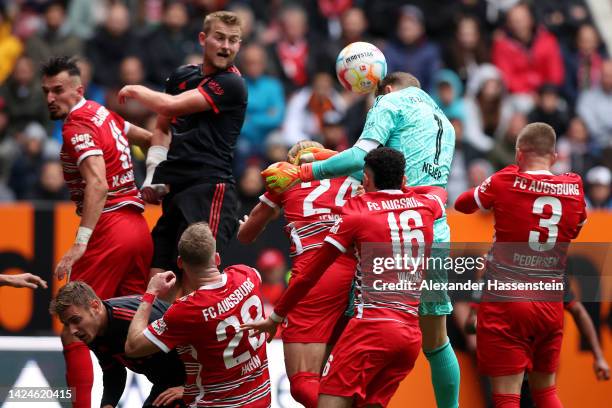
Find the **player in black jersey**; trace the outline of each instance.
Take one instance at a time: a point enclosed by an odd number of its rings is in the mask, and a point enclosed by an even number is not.
[[[200,221],[207,221],[217,241],[217,249],[221,252],[236,230],[237,196],[232,171],[235,146],[244,120],[247,102],[246,84],[233,64],[241,42],[241,32],[240,21],[236,14],[219,10],[206,16],[199,41],[204,49],[202,65],[189,65],[178,68],[167,80],[166,93],[156,92],[140,85],[125,86],[119,93],[120,102],[132,97],[158,114],[157,125],[147,157],[147,177],[142,189],[146,202],[157,203],[163,195],[162,215],[153,231],[154,251],[151,275],[168,270],[176,271],[177,243],[182,233],[188,225]]]
[[[100,300],[89,285],[81,281],[72,281],[60,289],[56,298],[51,303],[50,308],[51,314],[57,314],[61,321],[67,326],[71,333],[85,343],[95,353],[103,372],[103,394],[100,406],[103,408],[114,407],[118,404],[126,384],[126,368],[146,376],[153,385],[150,394],[142,407],[173,407],[182,406],[182,398],[185,375],[184,365],[175,350],[167,354],[160,352],[141,358],[127,358],[124,349],[130,323],[141,302],[141,295],[129,296]],[[148,322],[152,322],[162,317],[170,305],[156,299]]]

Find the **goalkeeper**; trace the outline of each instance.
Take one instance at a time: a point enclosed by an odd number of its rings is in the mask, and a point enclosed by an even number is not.
[[[272,165],[262,172],[268,189],[279,193],[298,183],[349,175],[363,169],[364,159],[368,152],[380,146],[391,147],[403,153],[406,160],[405,175],[409,186],[438,186],[446,188],[455,144],[455,134],[452,125],[428,94],[421,89],[418,80],[409,73],[395,72],[386,76],[378,86],[376,100],[369,112],[360,138],[353,147],[325,160],[317,156],[325,153],[315,149],[301,153],[301,162],[313,161],[298,167],[287,163]],[[438,408],[454,408],[458,406],[460,374],[458,361],[447,336],[446,325],[446,316],[452,312],[452,305],[444,293],[441,298],[431,301],[421,301],[419,313],[423,340],[423,350],[430,364],[433,385]],[[434,242],[448,244],[450,240],[450,230],[445,216],[434,223]]]

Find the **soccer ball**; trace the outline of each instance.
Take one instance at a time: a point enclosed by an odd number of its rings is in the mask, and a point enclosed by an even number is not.
[[[367,94],[375,91],[378,84],[386,75],[387,67],[386,59],[381,51],[375,46],[366,42],[355,42],[346,46],[339,54],[336,60],[336,71],[338,79],[344,88],[349,91],[361,94]]]

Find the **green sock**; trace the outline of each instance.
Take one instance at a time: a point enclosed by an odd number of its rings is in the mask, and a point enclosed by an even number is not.
[[[457,408],[459,403],[460,375],[460,370],[457,358],[449,340],[447,343],[436,349],[429,351],[423,351],[430,364],[432,382],[438,408]]]

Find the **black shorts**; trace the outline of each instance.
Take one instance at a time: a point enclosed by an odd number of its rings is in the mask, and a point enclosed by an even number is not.
[[[237,211],[238,199],[235,185],[230,183],[219,183],[215,184],[198,184],[178,191],[171,189],[170,193],[163,198],[162,205],[162,214],[152,232],[154,247],[154,253],[151,268],[178,271],[176,264],[178,253],[177,245],[182,234],[187,227],[196,222],[204,221],[208,223],[216,240],[217,252],[221,253],[235,233],[237,228]]]

